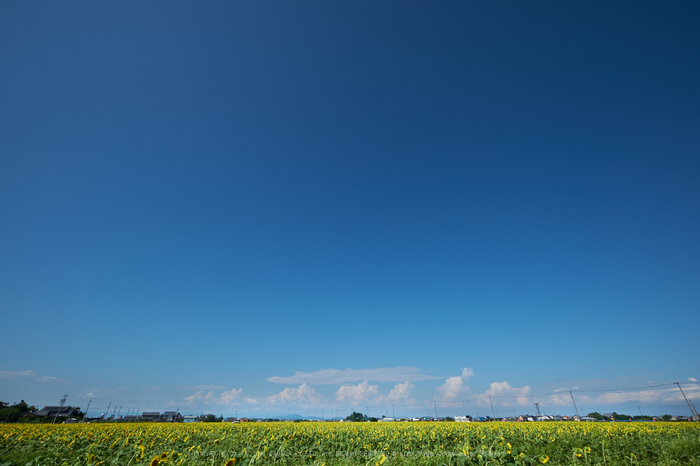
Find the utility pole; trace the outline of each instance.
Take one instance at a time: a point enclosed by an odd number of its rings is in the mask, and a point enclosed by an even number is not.
[[[90,399],[83,418],[85,420],[87,417],[87,413],[88,413],[91,402],[91,399]]]
[[[395,420],[395,413],[394,404],[392,404],[392,416]]]
[[[59,408],[58,411],[57,411],[53,421],[52,424],[54,424],[64,404],[67,399],[67,392],[61,400],[61,403]]]
[[[570,395],[576,411],[576,415],[579,416],[579,415],[575,402],[572,392],[570,390]]]
[[[490,405],[491,404],[493,418],[495,418],[495,413],[492,400],[492,398],[489,394]]]
[[[538,417],[542,416],[541,415],[539,407],[539,403],[537,402],[534,403],[534,404],[536,407]]]
[[[8,420],[12,411],[13,411],[16,404],[17,403],[13,403],[13,404],[10,409],[10,410],[7,415],[5,420],[4,423],[7,423]]]
[[[103,422],[107,418],[109,414],[109,410],[111,406],[111,401],[108,405],[108,407],[103,417]]]
[[[435,416],[436,420],[438,419],[437,408],[437,404],[436,400],[434,400],[435,412]]]
[[[674,382],[678,387],[682,394],[691,411],[691,414],[695,417],[693,418],[698,418],[699,416],[697,412],[694,408],[694,407],[687,398],[680,385],[679,382]]]

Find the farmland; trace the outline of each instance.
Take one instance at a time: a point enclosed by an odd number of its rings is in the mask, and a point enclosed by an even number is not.
[[[610,465],[679,464],[700,465],[700,423],[577,423],[573,422],[529,423],[442,423],[319,423],[169,424],[163,423],[129,424],[107,423],[99,424],[33,425],[8,424],[0,426],[0,466],[155,465],[229,466],[233,464],[328,465],[357,465],[523,464]]]

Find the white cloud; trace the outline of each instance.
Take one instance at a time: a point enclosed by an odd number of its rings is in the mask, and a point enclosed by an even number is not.
[[[193,386],[186,386],[182,387],[183,389],[188,390],[223,390],[227,387],[223,386],[215,385],[195,385]]]
[[[364,381],[356,386],[348,385],[341,386],[336,393],[337,400],[340,401],[347,399],[354,402],[358,402],[371,399],[379,395],[378,389],[376,385],[369,385],[368,381]]]
[[[35,378],[38,374],[34,371],[30,370],[15,372],[17,371],[6,371],[2,370],[4,371],[0,371],[0,378]]]
[[[82,400],[97,398],[98,398],[100,391],[100,390],[93,389],[89,389],[85,391],[76,395],[76,398]]]
[[[696,379],[692,377],[691,377],[687,380],[690,382],[697,383],[697,379]]]
[[[31,379],[37,382],[42,383],[67,383],[67,381],[63,379],[51,376],[42,376],[38,375],[36,371],[31,370],[19,371],[10,371],[0,370],[0,379]]]
[[[224,406],[233,404],[237,402],[243,390],[234,388],[228,391],[224,391],[217,395],[215,390],[208,390],[205,394],[205,390],[199,390],[193,394],[186,397],[180,402],[171,401],[168,404],[173,406],[180,403],[188,407],[193,407],[201,404],[215,406]]]
[[[301,403],[312,404],[319,403],[322,399],[321,395],[316,392],[315,388],[310,386],[303,382],[298,388],[286,388],[277,394],[267,398],[268,403],[272,404],[283,403]]]
[[[390,392],[386,398],[389,400],[397,400],[395,401],[404,400],[408,400],[411,392],[414,386],[410,382],[406,381],[407,382],[397,384]]]
[[[443,400],[453,400],[461,395],[464,395],[468,389],[466,382],[469,377],[473,376],[473,371],[469,368],[462,368],[462,375],[447,378],[444,384],[438,387],[437,389]]]
[[[489,388],[482,394],[476,397],[479,404],[483,406],[489,405],[493,401],[500,405],[511,405],[515,404],[519,406],[526,406],[532,403],[530,394],[531,390],[530,386],[518,387],[511,387],[507,381],[491,383]],[[551,395],[557,397],[563,395]]]
[[[663,389],[654,389],[629,392],[606,392],[594,397],[583,395],[575,398],[585,404],[600,405],[619,404],[627,402],[646,403],[674,404],[685,405],[685,399],[677,388],[667,388]],[[688,398],[692,399],[700,396],[700,387],[695,386],[691,387],[683,387]]]
[[[433,380],[438,378],[425,373],[420,368],[405,366],[390,368],[362,369],[359,370],[349,369],[340,370],[338,369],[324,369],[313,372],[301,372],[297,371],[293,376],[276,376],[268,378],[267,381],[274,383],[289,384],[295,384],[306,383],[316,385],[340,385],[346,383],[350,383],[363,381],[384,382],[393,382],[416,381]]]
[[[242,391],[242,389],[235,389],[235,388],[228,391],[225,391],[221,393],[220,397],[222,401],[226,404],[230,404],[236,400],[240,395]]]
[[[201,390],[194,393],[194,394],[184,398],[185,405],[191,406],[192,405],[196,404],[196,402],[201,401],[205,399],[211,399],[211,397],[214,392],[212,391],[209,392],[205,395],[203,395],[203,391]]]
[[[390,392],[387,396],[381,396],[376,399],[375,402],[380,403],[392,403],[404,402],[408,404],[416,403],[414,399],[410,398],[410,394],[414,387],[409,381],[397,384]]]

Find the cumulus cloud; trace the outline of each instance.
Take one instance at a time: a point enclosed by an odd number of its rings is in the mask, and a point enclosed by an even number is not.
[[[240,394],[241,396],[242,389],[235,389],[235,388],[228,391],[225,391],[221,393],[220,397],[222,401],[226,404],[230,404],[239,398]]]
[[[511,405],[526,406],[531,404],[531,387],[527,386],[521,387],[512,387],[507,381],[491,383],[488,389],[482,394],[476,397],[479,404],[485,406],[490,404],[493,400],[493,398],[497,398],[497,403],[501,405]],[[552,395],[556,397],[562,395]]]
[[[397,384],[390,392],[386,399],[391,400],[399,401],[400,400],[408,400],[411,392],[414,386],[410,382],[406,381],[407,382]]]
[[[233,404],[239,401],[242,390],[233,388],[232,390],[224,391],[217,395],[216,390],[198,390],[193,394],[184,398],[181,402],[170,401],[168,405],[173,405],[181,403],[185,406],[190,407],[196,406],[200,404],[218,406],[224,406]]]
[[[194,405],[198,401],[207,400],[211,400],[213,396],[214,392],[210,391],[206,394],[201,390],[194,393],[194,394],[184,398],[185,404],[189,406]]]
[[[390,392],[387,396],[380,396],[373,401],[373,403],[385,404],[390,403],[392,404],[400,402],[408,404],[416,403],[414,399],[410,398],[410,394],[414,387],[409,381],[397,384]]]
[[[379,394],[377,385],[369,385],[368,381],[364,381],[356,386],[350,385],[345,385],[340,387],[336,393],[337,401],[349,400],[355,402],[365,401],[378,396]]]
[[[696,379],[692,377],[691,377],[687,380],[690,382],[697,383],[697,379]]]
[[[98,398],[101,391],[99,390],[93,389],[89,389],[87,390],[76,394],[76,398],[80,400]]]
[[[359,370],[349,369],[340,370],[338,369],[324,369],[313,372],[296,372],[291,376],[274,376],[267,379],[269,382],[285,384],[295,384],[306,383],[316,385],[338,385],[363,381],[382,382],[393,382],[416,381],[433,380],[438,378],[425,373],[422,369],[414,367],[404,366],[390,368],[362,369]]]
[[[446,400],[453,400],[459,396],[465,394],[468,389],[466,382],[469,377],[473,376],[473,371],[469,368],[463,368],[461,375],[447,378],[444,384],[438,387],[437,390],[441,395],[441,399]]]
[[[321,395],[316,392],[315,388],[310,386],[303,382],[298,388],[286,388],[277,394],[267,398],[267,401],[271,404],[286,403],[307,404],[314,404],[320,402],[322,399]]]

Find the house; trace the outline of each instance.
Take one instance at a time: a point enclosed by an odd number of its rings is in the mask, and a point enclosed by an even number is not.
[[[457,415],[454,417],[455,422],[470,422],[472,421],[472,417],[468,415],[463,416]]]
[[[158,412],[144,412],[140,415],[143,420],[152,421],[156,421],[160,420],[160,413]]]
[[[187,415],[183,416],[183,422],[188,423],[193,422],[197,422],[197,416],[195,415]]]
[[[178,412],[172,411],[166,411],[160,416],[160,420],[166,422],[179,422],[183,420],[183,416]]]
[[[56,416],[56,415],[64,417],[69,417],[73,411],[73,407],[63,406],[65,407],[57,406],[45,406],[42,410],[31,412],[35,416],[41,417],[50,416]]]

